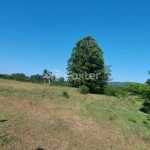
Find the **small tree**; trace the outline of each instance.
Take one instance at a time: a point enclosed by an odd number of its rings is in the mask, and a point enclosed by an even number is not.
[[[44,69],[43,74],[43,76],[47,75],[48,73],[47,69]]]
[[[150,79],[147,79],[146,83],[149,85],[150,85]]]
[[[52,72],[50,72],[46,69],[44,69],[43,74],[43,76],[47,75],[45,76],[51,76]]]
[[[150,79],[147,79],[146,83],[149,85],[150,85]],[[150,74],[150,71],[148,71],[148,74]]]

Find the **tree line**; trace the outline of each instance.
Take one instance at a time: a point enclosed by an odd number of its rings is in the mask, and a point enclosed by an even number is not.
[[[6,79],[19,81],[26,82],[39,83],[43,83],[43,77],[46,75],[51,75],[51,82],[56,85],[58,84],[59,85],[60,83],[64,83],[65,81],[63,77],[62,77],[56,82],[58,83],[55,83],[56,79],[56,76],[51,74],[49,74],[49,73],[46,68],[43,72],[43,74],[39,75],[41,74],[37,74],[29,76],[28,76],[23,73],[14,73],[9,75],[7,74],[0,74],[0,78]]]

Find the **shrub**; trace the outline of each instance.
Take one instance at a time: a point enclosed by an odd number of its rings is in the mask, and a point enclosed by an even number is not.
[[[143,108],[140,109],[141,112],[142,110],[142,112],[150,114],[150,100],[146,100],[143,104]]]
[[[146,99],[143,104],[143,108],[140,109],[142,112],[150,114],[150,86],[147,84],[142,84],[139,88],[139,92],[142,97]]]
[[[89,88],[86,86],[81,86],[79,89],[79,90],[81,94],[85,94],[89,93]]]
[[[150,100],[150,86],[147,84],[141,84],[139,88],[139,93],[142,97]]]
[[[146,83],[150,86],[150,79],[147,79]]]
[[[127,91],[132,93],[134,95],[138,95],[144,97],[142,98],[150,99],[150,86],[147,84],[132,83],[128,83],[125,88],[126,88]]]
[[[106,86],[104,90],[104,93],[109,96],[120,96],[125,97],[128,93],[125,89],[124,87],[118,87]]]
[[[126,86],[126,90],[130,92],[134,95],[139,95],[140,94],[139,91],[139,87],[142,85],[138,83],[128,83]]]
[[[62,95],[66,98],[69,98],[69,93],[68,95],[67,91],[63,91]]]

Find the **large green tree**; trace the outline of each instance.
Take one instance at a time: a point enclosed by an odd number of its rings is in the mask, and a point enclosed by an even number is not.
[[[105,66],[103,57],[103,53],[96,42],[91,36],[88,36],[78,41],[77,42],[75,47],[73,48],[71,56],[69,60],[68,59],[68,64],[67,68],[69,76],[68,79],[72,86],[77,87],[84,85],[88,87],[89,87],[90,94],[91,93],[103,93],[105,85],[106,85],[109,78],[110,72],[110,68]]]

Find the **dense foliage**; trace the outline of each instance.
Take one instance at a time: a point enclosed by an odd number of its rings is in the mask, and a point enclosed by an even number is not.
[[[150,86],[147,84],[132,83],[128,83],[124,86],[106,86],[105,89],[105,94],[111,96],[115,96],[120,95],[125,96],[127,93],[131,95],[137,95],[141,97],[146,99],[150,99]]]
[[[22,73],[16,73],[14,74],[9,75],[7,74],[0,74],[0,78],[7,79],[15,80],[20,81],[27,81],[27,82],[31,80],[31,78]]]
[[[105,89],[105,94],[111,96],[118,96],[116,97],[120,96],[125,97],[129,95],[136,95],[145,100],[143,104],[143,106],[140,110],[144,112],[145,113],[149,113],[150,115],[150,85],[145,83],[146,84],[132,83],[128,83],[124,86],[106,86]]]
[[[139,91],[140,87],[144,86],[142,84],[136,83],[127,83],[126,86],[126,90],[128,91],[133,95],[140,95],[140,89]]]
[[[104,90],[105,91],[105,95],[112,96],[114,96],[119,97],[117,96],[126,97],[128,95],[128,91],[126,90],[124,86],[106,86]]]
[[[145,100],[143,104],[143,106],[140,110],[144,112],[145,113],[146,113],[150,114],[150,100]]]
[[[104,88],[107,83],[110,74],[110,70],[109,67],[105,67],[104,63],[103,54],[102,50],[101,50],[96,42],[92,37],[88,36],[78,41],[73,49],[70,59],[68,60],[68,64],[67,68],[69,75],[70,75],[68,79],[72,86],[75,87],[79,87],[83,85],[87,86],[89,88],[89,92],[92,93],[104,93]]]
[[[147,79],[146,84],[144,85],[147,85],[139,90],[142,92],[143,96],[147,98],[144,102],[143,104],[143,108],[140,110],[146,113],[150,114],[150,79]],[[148,73],[150,74],[150,70]]]
[[[150,79],[147,79],[146,83],[150,85]]]

